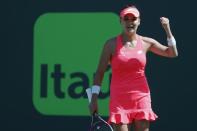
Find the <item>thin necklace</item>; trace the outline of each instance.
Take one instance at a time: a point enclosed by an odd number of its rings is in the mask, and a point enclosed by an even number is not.
[[[135,40],[131,41],[124,42],[126,43],[124,44],[128,47],[133,48],[136,46],[137,41]]]
[[[126,46],[124,47],[132,48],[136,47],[137,43],[137,40],[133,39],[135,40],[129,40],[123,33],[122,38],[123,42]]]

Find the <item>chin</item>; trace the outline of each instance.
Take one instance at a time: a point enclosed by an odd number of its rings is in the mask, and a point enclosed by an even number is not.
[[[127,33],[130,34],[134,34],[135,32],[135,30],[127,30]]]

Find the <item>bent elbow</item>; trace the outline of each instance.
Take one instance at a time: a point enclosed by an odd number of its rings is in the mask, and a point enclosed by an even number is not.
[[[169,55],[170,58],[174,58],[178,57],[178,53],[173,53],[175,54]]]

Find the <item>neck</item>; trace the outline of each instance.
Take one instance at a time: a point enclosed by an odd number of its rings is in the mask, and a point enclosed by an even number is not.
[[[122,33],[123,40],[126,41],[133,41],[137,39],[137,34],[135,33]]]

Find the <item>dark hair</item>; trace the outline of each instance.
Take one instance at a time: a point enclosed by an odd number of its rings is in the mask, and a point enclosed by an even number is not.
[[[127,7],[131,7],[136,8],[136,6],[132,4],[127,4],[129,5],[126,5],[125,9]]]
[[[127,5],[123,7],[120,11],[120,12],[126,8],[130,7],[138,9],[137,8],[134,4],[127,4]]]

